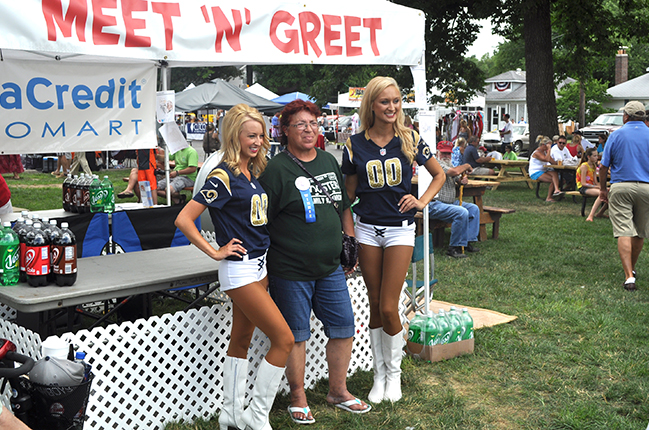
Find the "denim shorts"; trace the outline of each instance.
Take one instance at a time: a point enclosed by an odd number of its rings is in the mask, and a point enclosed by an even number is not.
[[[353,312],[349,293],[343,269],[339,266],[333,273],[324,278],[310,281],[297,281],[283,279],[269,274],[269,290],[271,295],[292,331],[296,342],[302,342],[308,340],[311,334],[310,321],[311,309],[324,326],[324,332],[327,337],[333,339],[344,339],[353,337],[355,332]]]

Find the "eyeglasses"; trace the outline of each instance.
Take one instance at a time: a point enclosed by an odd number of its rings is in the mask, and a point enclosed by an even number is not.
[[[306,123],[302,122],[295,124],[290,124],[290,126],[295,128],[300,131],[304,131],[308,126],[312,129],[316,129],[319,127],[317,121],[312,121],[314,122]]]

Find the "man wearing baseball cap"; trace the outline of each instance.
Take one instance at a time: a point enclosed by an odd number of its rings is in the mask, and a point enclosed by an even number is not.
[[[626,279],[624,289],[631,291],[636,290],[636,277],[635,266],[644,244],[644,240],[649,234],[649,164],[645,162],[649,149],[649,128],[644,122],[646,117],[645,106],[636,100],[625,104],[623,118],[624,125],[610,135],[604,150],[599,171],[600,185],[600,198],[609,204],[609,213],[614,235],[617,239],[618,249]],[[611,177],[610,194],[606,187],[609,170]]]
[[[460,203],[456,196],[456,186],[468,183],[465,175],[473,171],[472,167],[467,163],[454,167],[451,163],[453,144],[441,142],[437,144],[437,159],[446,175],[446,180],[437,196],[429,204],[429,210],[430,218],[452,223],[450,242],[447,255],[456,258],[465,258],[466,254],[462,253],[462,246],[468,252],[479,252],[478,248],[472,246],[470,242],[477,242],[480,225],[480,210],[477,205],[465,202]]]

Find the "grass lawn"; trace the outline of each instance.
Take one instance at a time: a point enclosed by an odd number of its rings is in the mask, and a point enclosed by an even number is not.
[[[481,252],[461,261],[446,257],[444,248],[436,251],[436,276],[440,281],[434,292],[434,298],[464,305],[486,308],[518,316],[514,322],[476,331],[475,354],[439,363],[430,364],[406,358],[403,362],[403,400],[394,404],[381,403],[366,415],[354,415],[326,405],[327,383],[322,380],[307,396],[317,422],[310,429],[339,429],[356,430],[372,428],[391,429],[523,429],[646,430],[649,419],[649,250],[642,254],[638,263],[638,292],[627,292],[622,288],[623,274],[609,220],[601,219],[589,224],[579,214],[581,207],[569,198],[555,204],[537,199],[525,183],[502,184],[496,191],[486,191],[485,205],[516,209],[515,213],[502,217],[499,239],[479,243]],[[43,174],[25,174],[22,181],[7,180],[12,191],[14,206],[38,210],[60,207],[60,196],[48,197],[54,188],[17,188],[26,185],[44,185],[61,182]],[[286,411],[288,395],[277,396],[271,415],[271,425],[276,429],[295,428]],[[372,384],[372,372],[357,372],[348,382],[351,392],[365,399]],[[175,423],[167,425],[166,430],[219,429],[215,418],[190,424]],[[128,171],[108,172],[118,191],[122,190],[121,179]],[[542,185],[541,196],[545,195],[547,185]]]

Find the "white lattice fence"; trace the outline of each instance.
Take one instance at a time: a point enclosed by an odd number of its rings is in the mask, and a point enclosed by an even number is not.
[[[183,419],[191,421],[198,417],[208,418],[219,410],[221,403],[221,370],[227,348],[231,322],[230,302],[138,321],[64,334],[62,338],[78,346],[79,350],[87,352],[95,377],[87,410],[88,419],[85,429],[162,429],[166,422]],[[372,358],[368,334],[369,308],[363,280],[361,276],[347,280],[355,318],[356,332],[348,374],[371,368]],[[307,344],[307,364],[305,386],[311,389],[319,379],[328,376],[325,350],[326,340],[320,322],[312,318],[312,335]],[[35,358],[40,358],[40,336],[9,322],[0,321],[0,336],[13,340],[17,343],[19,351]],[[247,397],[249,398],[259,362],[269,348],[269,341],[264,334],[255,330],[249,354],[250,360]],[[288,392],[288,385],[284,379],[282,389]],[[400,311],[405,308],[402,296]]]

